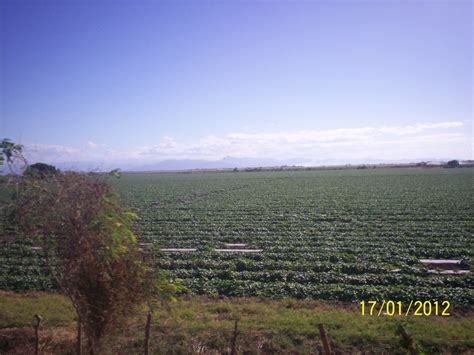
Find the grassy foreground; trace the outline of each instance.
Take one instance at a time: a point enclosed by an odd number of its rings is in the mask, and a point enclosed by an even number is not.
[[[215,299],[192,297],[182,299],[158,310],[154,314],[151,343],[152,353],[160,354],[179,353],[229,353],[235,319],[240,318],[237,348],[239,353],[317,353],[323,351],[318,329],[318,323],[324,323],[336,353],[407,353],[396,330],[401,323],[415,341],[419,351],[426,353],[472,353],[474,349],[474,319],[472,311],[445,318],[432,318],[373,317],[361,316],[356,305],[344,305],[302,300],[272,300],[251,298]],[[41,334],[43,353],[73,354],[75,330],[74,312],[67,298],[56,294],[38,292],[22,294],[0,291],[0,354],[15,354],[32,353],[34,341],[34,314],[39,314],[45,319]],[[143,345],[143,333],[146,316],[144,311],[131,316],[124,328],[107,341],[107,349],[114,354],[141,354]]]

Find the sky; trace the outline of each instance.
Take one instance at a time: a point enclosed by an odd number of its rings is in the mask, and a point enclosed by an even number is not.
[[[273,159],[302,159],[308,166],[322,159],[347,162],[364,159],[473,159],[472,99],[473,2],[469,1],[143,1],[81,1],[5,0],[0,3],[0,138],[6,137],[25,145],[29,161],[111,163],[116,164],[143,164],[170,159],[218,160],[227,157]]]

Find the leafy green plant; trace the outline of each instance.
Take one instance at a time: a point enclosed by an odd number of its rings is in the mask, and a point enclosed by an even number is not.
[[[449,300],[460,307],[474,304],[472,274],[455,275],[430,273],[418,260],[426,258],[461,259],[460,269],[469,270],[473,259],[472,240],[474,192],[472,182],[473,170],[469,168],[457,169],[387,169],[374,169],[330,171],[280,171],[237,174],[230,172],[181,174],[169,173],[122,174],[121,179],[110,179],[124,204],[141,215],[136,224],[147,241],[164,248],[197,248],[196,252],[183,253],[159,252],[150,257],[156,259],[157,266],[172,278],[178,278],[195,294],[253,296],[315,298],[353,302],[362,300],[390,298],[403,301],[418,300]],[[41,257],[26,249],[13,246],[0,251],[5,266],[0,268],[0,289],[49,289],[51,284],[41,266]],[[262,254],[215,253],[213,248],[221,248],[226,243],[244,243],[249,248],[263,249]]]

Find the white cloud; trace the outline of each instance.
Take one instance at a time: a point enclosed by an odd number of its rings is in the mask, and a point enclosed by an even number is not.
[[[459,121],[454,121],[452,122],[429,123],[423,124],[419,123],[414,125],[410,125],[402,127],[382,127],[380,130],[381,133],[385,133],[399,135],[406,135],[418,133],[430,129],[444,129],[462,127],[463,123]]]
[[[432,123],[417,123],[412,125],[400,126],[365,127],[322,130],[308,130],[284,131],[269,133],[264,132],[260,133],[237,132],[219,136],[210,135],[193,142],[179,142],[169,136],[164,137],[156,144],[123,151],[113,150],[101,144],[88,142],[84,150],[55,145],[47,145],[27,146],[27,156],[30,161],[63,162],[71,161],[122,162],[133,162],[141,164],[169,159],[195,159],[218,160],[228,156],[246,158],[263,158],[282,159],[301,158],[310,160],[316,158],[346,160],[367,158],[376,159],[414,159],[426,157],[435,158],[443,158],[454,157],[462,159],[472,158],[472,137],[465,123],[458,121]]]

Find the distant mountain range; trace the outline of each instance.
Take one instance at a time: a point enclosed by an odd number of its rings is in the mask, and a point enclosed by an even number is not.
[[[438,159],[434,158],[416,159],[391,160],[379,159],[359,159],[355,160],[335,159],[316,159],[312,160],[300,158],[294,159],[287,159],[281,160],[260,158],[243,158],[227,157],[220,160],[203,160],[181,159],[166,160],[143,164],[131,161],[129,162],[100,162],[73,162],[52,164],[62,170],[91,171],[109,171],[116,168],[119,168],[124,171],[131,171],[135,172],[142,171],[171,171],[201,169],[222,169],[267,167],[294,166],[322,166],[372,164],[405,164],[423,161],[439,162],[450,160],[448,159]]]
[[[199,169],[229,169],[236,168],[259,167],[269,167],[285,165],[300,165],[304,163],[303,159],[278,160],[268,159],[246,158],[241,158],[227,157],[223,159],[211,161],[207,160],[165,160],[160,162],[133,167],[131,170],[136,171],[184,170]]]
[[[255,158],[245,158],[227,157],[220,160],[200,160],[182,159],[166,160],[143,164],[135,161],[119,162],[99,162],[87,161],[65,162],[46,162],[62,170],[89,171],[103,172],[118,168],[124,171],[138,172],[141,171],[173,171],[203,169],[231,169],[236,168],[240,169],[261,167],[300,166],[310,167],[323,166],[373,164],[404,164],[420,162],[422,161],[434,163],[451,160],[447,159],[428,158],[395,160],[379,159],[354,159],[350,160],[342,159],[315,159],[313,160],[301,158],[279,160],[275,159]],[[3,171],[6,172],[5,166]]]
[[[303,165],[306,160],[302,159],[279,160],[267,159],[241,158],[227,157],[220,160],[206,160],[176,159],[166,160],[143,164],[131,161],[127,162],[87,162],[83,161],[79,162],[75,162],[51,163],[55,166],[62,170],[89,171],[107,171],[118,168],[124,171],[171,171],[182,170],[205,169],[225,169],[255,167],[269,167],[287,165]]]

